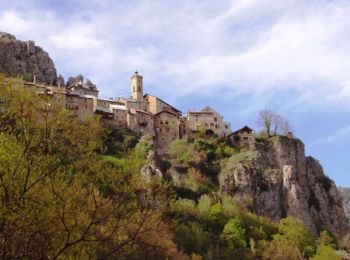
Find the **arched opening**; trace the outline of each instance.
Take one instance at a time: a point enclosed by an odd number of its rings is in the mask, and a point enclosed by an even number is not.
[[[215,135],[213,134],[215,134],[213,130],[209,129],[208,128],[205,132],[205,133],[207,137],[211,137]]]

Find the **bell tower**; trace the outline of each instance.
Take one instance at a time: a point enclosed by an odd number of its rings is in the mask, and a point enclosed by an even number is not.
[[[139,75],[137,71],[136,71],[132,77],[131,75],[131,95],[132,99],[138,100],[142,100],[143,98],[143,77],[140,75]]]

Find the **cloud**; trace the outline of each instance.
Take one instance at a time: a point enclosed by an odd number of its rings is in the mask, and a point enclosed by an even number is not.
[[[350,4],[346,1],[314,1],[288,0],[284,1],[262,0],[249,0],[219,1],[214,4],[210,1],[176,1],[172,2],[154,1],[96,1],[89,2],[76,0],[62,4],[68,8],[60,9],[58,4],[50,5],[41,1],[21,1],[14,3],[4,0],[6,8],[0,14],[0,30],[9,31],[24,39],[34,39],[50,52],[59,68],[66,75],[80,73],[86,75],[99,84],[101,92],[117,95],[128,83],[128,77],[134,69],[139,69],[145,77],[146,82],[156,90],[179,97],[189,96],[199,91],[203,94],[216,93],[218,87],[225,89],[227,95],[233,97],[238,94],[253,93],[258,96],[268,92],[291,91],[297,94],[293,102],[307,102],[311,104],[319,105],[321,101],[330,104],[340,102],[346,107],[350,100],[350,81],[348,72],[350,68],[350,46],[348,45],[350,34],[349,20]],[[177,86],[176,94],[172,91]]]
[[[335,132],[328,135],[322,138],[317,139],[313,141],[308,145],[311,147],[317,146],[321,145],[334,143],[338,141],[342,141],[343,142],[349,139],[350,133],[350,125],[349,125],[340,129]]]

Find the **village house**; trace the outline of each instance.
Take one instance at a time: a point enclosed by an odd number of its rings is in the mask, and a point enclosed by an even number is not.
[[[86,83],[84,83],[84,80],[82,76],[79,76],[70,82],[66,88],[70,91],[81,95],[89,95],[93,96],[97,98],[99,90],[98,92],[96,85],[95,85],[89,80],[88,79]]]
[[[223,116],[216,111],[210,107],[206,107],[200,111],[189,111],[185,122],[187,135],[195,137],[200,130],[204,130],[206,135],[215,135],[221,138],[226,136],[231,133],[231,127],[230,123],[225,122]]]
[[[112,123],[115,126],[120,126],[127,127],[127,120],[128,110],[126,106],[117,104],[111,104],[110,107],[114,116],[114,119]]]
[[[180,124],[179,115],[176,113],[165,110],[155,114],[154,119],[155,130],[156,138],[155,147],[159,149],[163,149],[168,147],[172,141],[173,141],[180,138],[180,134],[179,127]]]
[[[146,111],[135,109],[131,109],[127,115],[127,126],[134,131],[143,134],[150,134],[155,137],[154,126],[154,115],[151,113]]]
[[[255,134],[254,130],[247,126],[244,126],[244,127],[232,133],[227,136],[229,140],[232,145],[238,148],[244,147],[244,146],[248,145],[255,140]]]
[[[189,111],[187,115],[183,117],[181,111],[158,97],[150,94],[144,94],[143,78],[137,71],[130,77],[130,90],[131,94],[129,98],[105,99],[98,97],[98,91],[95,85],[88,80],[85,84],[82,76],[78,76],[69,80],[66,88],[41,86],[41,91],[52,93],[58,101],[62,103],[66,108],[74,112],[78,119],[83,121],[95,114],[100,115],[103,122],[110,126],[121,127],[126,127],[136,132],[143,134],[151,134],[155,140],[155,146],[159,152],[165,152],[169,146],[171,142],[177,139],[185,139],[190,142],[192,142],[199,137],[203,130],[207,136],[217,136],[221,138],[229,136],[235,140],[239,137],[245,140],[244,131],[241,133],[234,132],[231,136],[231,125],[225,121],[222,115],[210,107],[206,107],[200,111]],[[39,84],[30,83],[35,86]]]

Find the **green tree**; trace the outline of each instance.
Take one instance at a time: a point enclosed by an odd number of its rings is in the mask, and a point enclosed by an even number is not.
[[[336,239],[331,231],[327,229],[328,230],[323,230],[320,234],[319,238],[317,240],[317,244],[320,246],[329,246],[333,248],[336,248]]]
[[[104,132],[97,117],[82,123],[77,121],[73,114],[63,108],[50,95],[41,95],[35,90],[23,86],[22,81],[2,78],[0,82],[0,239],[0,257],[4,259],[24,258],[35,259],[58,258],[76,258],[80,259],[113,257],[117,255],[121,258],[139,254],[158,255],[169,257],[179,255],[168,227],[162,220],[160,206],[162,199],[162,189],[153,183],[144,183],[138,174],[142,163],[130,163],[126,166],[105,164],[100,154]],[[141,144],[127,160],[146,160],[145,155],[149,146]]]
[[[242,223],[241,219],[235,218],[229,221],[224,227],[223,234],[225,238],[228,242],[230,248],[235,249],[240,248],[248,246],[247,245],[245,238],[245,230]]]
[[[281,220],[278,229],[279,233],[274,235],[272,240],[269,246],[264,253],[264,259],[302,259],[305,257],[310,257],[314,252],[314,243],[311,234],[307,231],[305,227],[301,221],[291,217],[286,218]]]
[[[316,255],[311,258],[313,260],[331,260],[329,259],[336,260],[341,260],[342,258],[341,256],[337,254],[333,247],[326,245],[321,245],[317,248],[317,252]]]

